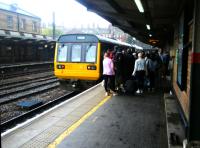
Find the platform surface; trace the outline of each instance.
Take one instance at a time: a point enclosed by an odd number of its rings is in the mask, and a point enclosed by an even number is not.
[[[162,93],[148,93],[140,95],[123,95],[107,97],[104,96],[104,89],[100,85],[66,103],[49,112],[16,130],[2,136],[2,148],[44,148],[55,142],[60,136],[70,128],[85,115],[98,105],[98,104],[107,98],[110,98],[94,112],[67,136],[66,136],[58,143],[53,147],[66,148],[97,148],[95,147],[104,148],[167,148],[166,128],[164,108],[164,102]]]
[[[130,96],[115,96],[110,99],[91,116],[80,126],[73,132],[62,141],[57,147],[62,148],[167,148],[166,125],[165,123],[164,106],[162,98],[162,95],[158,93],[159,94],[150,94]]]

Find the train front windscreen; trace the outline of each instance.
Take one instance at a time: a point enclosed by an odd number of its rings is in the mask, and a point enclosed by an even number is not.
[[[71,63],[75,62],[86,63],[96,63],[97,59],[97,43],[60,43],[58,44],[57,57],[57,62],[64,62]]]

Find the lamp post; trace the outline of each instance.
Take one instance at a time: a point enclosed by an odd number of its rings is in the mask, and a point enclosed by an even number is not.
[[[53,24],[52,28],[53,26],[53,39],[55,39],[55,12],[53,12],[53,21],[52,26]]]

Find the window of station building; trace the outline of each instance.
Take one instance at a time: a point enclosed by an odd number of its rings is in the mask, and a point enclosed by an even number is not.
[[[11,29],[13,28],[13,16],[8,15],[7,18],[7,27]]]
[[[25,30],[26,30],[26,20],[25,19],[21,19],[20,22],[20,29]]]
[[[33,32],[37,32],[37,23],[38,22],[34,21],[32,23],[32,30]]]

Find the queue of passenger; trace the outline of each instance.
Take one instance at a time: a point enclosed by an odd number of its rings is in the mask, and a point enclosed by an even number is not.
[[[133,49],[120,49],[119,47],[115,47],[114,51],[110,50],[109,50],[104,54],[103,67],[104,83],[104,87],[106,92],[106,96],[111,95],[111,94],[116,95],[120,93],[124,93],[127,91],[128,87],[135,88],[134,92],[138,93],[142,93],[147,90],[148,91],[154,91],[156,86],[154,85],[160,83],[155,83],[157,78],[160,82],[161,79],[158,78],[166,78],[167,71],[169,62],[169,55],[167,52],[161,53],[163,52],[158,52],[146,53],[143,51],[137,53],[133,51],[131,50]],[[134,85],[133,87],[127,85]]]

